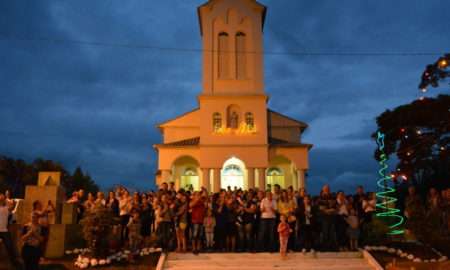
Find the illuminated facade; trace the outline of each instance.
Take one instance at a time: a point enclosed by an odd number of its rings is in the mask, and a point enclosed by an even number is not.
[[[308,152],[312,145],[301,143],[301,135],[307,127],[305,123],[288,117],[267,108],[268,97],[265,93],[263,78],[263,27],[267,8],[254,0],[211,0],[198,8],[203,47],[203,90],[198,96],[198,108],[158,125],[163,137],[163,142],[154,146],[158,153],[158,171],[156,179],[157,183],[174,181],[177,187],[198,189],[203,186],[214,192],[228,186],[242,188],[265,188],[276,183],[284,187],[292,186],[296,189],[305,186],[305,173],[308,168]]]

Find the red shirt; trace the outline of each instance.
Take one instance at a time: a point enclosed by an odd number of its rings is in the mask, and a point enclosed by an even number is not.
[[[191,218],[192,224],[203,224],[203,222],[205,214],[205,206],[203,200],[202,201],[201,199],[197,201],[194,206],[191,207],[192,212],[191,214]]]
[[[280,237],[284,238],[288,238],[290,233],[290,228],[288,224],[289,223],[280,223],[278,227],[278,230]]]

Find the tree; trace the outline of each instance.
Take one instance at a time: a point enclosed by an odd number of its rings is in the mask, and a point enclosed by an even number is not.
[[[82,189],[89,193],[89,192],[94,194],[98,192],[99,188],[97,184],[93,181],[89,174],[84,174],[84,173],[80,167],[77,167],[74,172],[72,176],[68,178],[68,183],[66,183],[66,191],[69,195],[70,194],[74,191],[81,189]]]
[[[450,148],[450,95],[440,95],[436,98],[428,98],[397,107],[393,110],[388,110],[377,117],[377,122],[379,130],[385,134],[385,152],[388,157],[395,154],[398,159],[395,172],[393,172],[394,180],[399,176],[410,181],[423,189],[427,189],[431,186],[439,188],[446,188],[450,187]],[[376,159],[380,154],[377,149],[375,155]],[[376,138],[376,133],[372,136]]]
[[[57,171],[61,172],[61,184],[64,188],[68,196],[74,191],[82,188],[88,192],[96,193],[99,189],[99,188],[88,174],[84,174],[81,168],[77,168],[71,176],[63,166],[63,165],[51,160],[47,160],[39,158],[30,163],[20,159],[16,160],[5,156],[0,156],[0,192],[7,190],[12,191],[13,195],[18,198],[23,198],[26,185],[37,185],[38,173],[42,171]]]
[[[426,92],[429,85],[433,87],[439,87],[439,82],[449,77],[450,77],[450,69],[449,71],[450,63],[450,54],[447,54],[441,57],[433,64],[428,65],[422,75],[422,78],[419,87],[423,92]]]

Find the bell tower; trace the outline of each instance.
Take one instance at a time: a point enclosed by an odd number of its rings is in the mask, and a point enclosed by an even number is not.
[[[200,31],[202,36],[203,58],[203,88],[202,95],[210,96],[225,95],[264,95],[263,68],[263,30],[266,8],[255,0],[211,0],[198,8],[198,12],[200,24]]]

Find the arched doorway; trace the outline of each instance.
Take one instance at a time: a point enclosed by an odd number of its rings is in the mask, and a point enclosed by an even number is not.
[[[196,170],[192,168],[187,168],[181,176],[180,179],[180,188],[184,188],[183,189],[192,191],[196,190],[200,190],[200,184],[199,177]]]
[[[226,189],[230,186],[233,190],[235,187],[239,189],[239,188],[244,189],[245,169],[245,165],[239,158],[232,157],[225,162],[222,169],[221,174],[221,188]]]
[[[287,158],[283,156],[276,156],[271,158],[269,162],[269,166],[266,172],[266,184],[273,188],[274,185],[278,184],[282,188],[287,188],[292,185],[294,187],[295,187],[294,183],[296,179],[294,172],[295,172],[295,165]]]
[[[283,172],[280,168],[274,167],[268,169],[266,178],[267,184],[268,187],[273,188],[275,184],[276,185],[280,185],[279,186],[284,188],[285,186],[285,178]]]
[[[172,179],[175,183],[177,189],[182,188],[188,190],[199,190],[200,188],[199,164],[196,159],[190,156],[183,156],[178,158],[173,162],[172,169]]]

